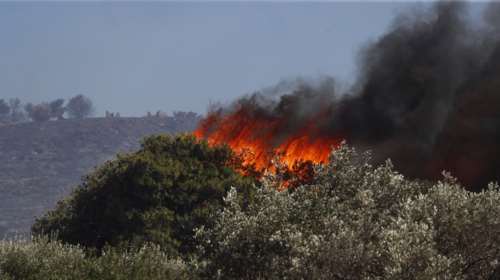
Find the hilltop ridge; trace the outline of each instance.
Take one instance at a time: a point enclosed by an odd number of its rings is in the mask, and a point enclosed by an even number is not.
[[[139,148],[141,138],[152,134],[185,132],[192,131],[197,123],[195,119],[179,120],[172,117],[161,116],[159,117],[124,118],[98,118],[62,120],[37,123],[33,122],[0,126],[0,214],[0,236],[10,236],[17,234],[27,233],[36,216],[40,216],[46,211],[53,208],[58,200],[69,194],[72,189],[80,182],[80,178],[89,172],[96,166],[114,157],[119,152],[129,152]]]

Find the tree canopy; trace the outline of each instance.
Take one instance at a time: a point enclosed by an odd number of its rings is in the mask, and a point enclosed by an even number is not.
[[[491,184],[487,190],[477,193],[467,191],[452,177],[446,173],[442,181],[435,183],[408,180],[394,170],[390,161],[380,166],[371,166],[368,157],[344,146],[334,152],[330,164],[318,166],[313,184],[300,186],[291,191],[278,191],[276,178],[271,177],[257,190],[252,203],[246,210],[238,206],[237,189],[229,192],[223,212],[218,214],[212,227],[198,229],[197,236],[203,243],[200,258],[205,265],[201,271],[209,278],[226,279],[500,279],[500,190],[497,184]]]
[[[81,119],[90,116],[94,110],[92,101],[87,97],[81,94],[79,94],[69,100],[68,104],[66,105],[66,109],[69,116],[73,118]]]
[[[36,122],[44,122],[50,120],[51,116],[51,109],[49,104],[47,103],[42,103],[34,105],[31,103],[29,103],[25,105],[25,110],[28,114],[29,118]]]
[[[3,117],[9,114],[11,110],[11,109],[8,104],[4,99],[0,99],[0,117]]]
[[[223,198],[231,186],[237,187],[248,200],[252,187],[253,179],[240,175],[235,169],[241,164],[228,147],[209,147],[207,143],[188,135],[174,136],[160,135],[147,138],[143,141],[141,149],[134,153],[120,155],[115,159],[107,162],[88,175],[70,197],[60,202],[55,209],[37,220],[32,229],[35,235],[56,234],[57,238],[64,242],[102,249],[105,245],[117,246],[128,245],[136,245],[149,242],[161,245],[164,250],[172,254],[192,252],[195,246],[193,232],[195,228],[208,223],[208,216],[222,206]]]
[[[61,98],[59,98],[49,103],[50,111],[51,118],[55,118],[59,120],[63,119],[64,118],[63,116],[66,110],[67,109],[63,106],[65,101],[65,100]]]

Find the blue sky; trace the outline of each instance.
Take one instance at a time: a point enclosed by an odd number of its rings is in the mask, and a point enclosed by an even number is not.
[[[356,76],[356,56],[359,49],[382,34],[399,11],[404,11],[412,5],[404,2],[296,3],[178,3],[172,2],[84,3],[57,2],[47,3],[2,3],[0,5],[0,98],[18,97],[25,101],[38,102],[70,97],[80,93],[87,95],[95,102],[98,116],[106,110],[115,111],[127,116],[139,116],[151,111],[189,110],[204,113],[209,102],[228,102],[243,94],[277,83],[282,79],[304,76],[313,78],[324,75],[333,75],[346,84]]]

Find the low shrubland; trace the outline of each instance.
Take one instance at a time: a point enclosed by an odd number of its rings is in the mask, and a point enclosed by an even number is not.
[[[0,275],[7,279],[161,279],[197,278],[220,279],[500,279],[500,188],[493,183],[480,192],[468,192],[451,175],[444,173],[440,182],[410,180],[398,173],[389,161],[379,166],[371,165],[369,154],[361,154],[344,145],[332,153],[330,163],[315,166],[311,181],[283,191],[281,174],[267,174],[257,180],[240,175],[235,169],[237,161],[233,154],[224,147],[212,147],[189,136],[147,138],[141,150],[134,154],[120,156],[89,175],[75,193],[35,224],[33,234],[43,236],[32,241],[0,243]]]
[[[68,245],[42,238],[43,239],[27,240],[5,241],[0,242],[0,280],[58,280],[81,279],[92,280],[111,279],[115,280],[138,279],[164,280],[169,279],[193,279],[185,262],[181,260],[167,257],[165,253],[161,251],[159,247],[154,245],[146,245],[133,250],[127,251],[110,248],[103,250],[102,254],[98,256],[88,252],[79,246]]]

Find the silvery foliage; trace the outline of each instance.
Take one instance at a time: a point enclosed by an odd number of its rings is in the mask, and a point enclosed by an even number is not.
[[[0,240],[0,280],[14,280],[18,279],[35,280],[41,279],[54,280],[64,280],[83,279],[87,280],[100,279],[118,280],[123,279],[146,279],[150,280],[177,279],[196,279],[184,261],[170,257],[163,252],[159,246],[148,244],[130,251],[117,250],[110,247],[97,256],[79,246],[64,244],[57,241],[51,241],[47,238],[5,240]]]
[[[200,267],[205,275],[211,278],[228,279],[402,279],[499,279],[500,241],[500,192],[497,185],[491,184],[484,192],[474,193],[466,191],[449,175],[444,172],[444,179],[434,184],[408,180],[394,171],[390,161],[380,166],[371,166],[368,154],[360,154],[344,145],[332,153],[330,164],[316,167],[315,183],[288,191],[277,191],[281,179],[269,174],[255,196],[255,202],[245,209],[240,206],[236,190],[232,189],[225,199],[225,208],[217,216],[213,227],[197,229],[196,238],[201,242],[200,251],[203,260]]]

